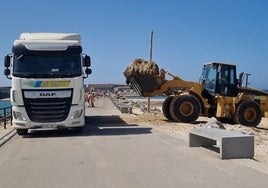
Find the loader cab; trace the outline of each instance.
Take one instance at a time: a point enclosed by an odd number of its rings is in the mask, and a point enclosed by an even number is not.
[[[217,95],[231,97],[236,97],[238,93],[236,73],[236,66],[234,65],[219,63],[212,63],[208,64],[203,65],[203,71],[202,73],[200,82],[202,83],[202,96],[205,98],[212,98]]]

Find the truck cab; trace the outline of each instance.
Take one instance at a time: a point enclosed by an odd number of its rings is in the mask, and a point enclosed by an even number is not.
[[[202,83],[202,96],[205,98],[212,98],[216,96],[217,95],[231,97],[236,97],[238,93],[238,83],[236,75],[236,67],[235,65],[219,63],[214,62],[214,63],[205,64],[203,67],[203,70],[200,82]]]
[[[5,75],[12,80],[11,94],[11,99],[13,118],[13,125],[19,135],[27,134],[28,129],[59,128],[74,128],[80,131],[85,124],[84,95],[84,79],[91,73],[90,64],[91,66],[90,57],[82,53],[81,38],[79,34],[71,33],[22,33],[19,39],[14,41],[12,49],[12,53],[5,57]]]

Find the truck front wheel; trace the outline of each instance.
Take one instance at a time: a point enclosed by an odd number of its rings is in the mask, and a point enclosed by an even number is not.
[[[18,135],[26,135],[28,133],[28,129],[16,129]]]
[[[174,97],[170,104],[170,114],[174,120],[179,121],[186,123],[190,123],[196,121],[200,114],[200,104],[198,100],[195,96],[189,95],[180,95],[182,96]]]
[[[170,104],[172,100],[174,97],[175,96],[168,96],[164,101],[162,105],[162,110],[164,115],[169,121],[173,121],[173,118],[171,117],[169,107],[170,109]]]
[[[75,132],[79,133],[83,132],[83,126],[79,127],[75,127],[74,130],[75,128]]]

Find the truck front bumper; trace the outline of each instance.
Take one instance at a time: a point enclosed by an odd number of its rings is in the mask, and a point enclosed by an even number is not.
[[[14,106],[12,107],[13,117],[13,121],[12,126],[16,129],[28,129],[57,128],[66,128],[79,127],[84,126],[85,122],[85,118],[84,113],[85,115],[84,109],[84,105],[83,107],[79,106],[72,106],[69,113],[68,117],[63,121],[57,122],[46,122],[48,123],[40,122],[34,122],[30,120],[26,113],[25,108],[21,107]]]

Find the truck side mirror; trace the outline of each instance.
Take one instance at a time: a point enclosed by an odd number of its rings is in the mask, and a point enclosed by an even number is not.
[[[10,56],[6,55],[8,56],[5,56],[4,62],[4,66],[7,68],[8,67],[10,67]]]
[[[13,79],[10,77],[10,69],[6,68],[4,71],[4,75],[9,79]]]
[[[90,56],[86,55],[84,58],[84,66],[86,67],[90,67],[91,65],[91,60]]]
[[[10,66],[10,58],[12,58],[8,55],[6,55],[4,61],[5,70],[4,71],[4,75],[9,79],[11,79],[10,74],[11,73],[9,68]]]
[[[90,68],[86,68],[85,71],[86,76],[83,77],[84,79],[88,77],[89,74],[92,74],[92,70]]]
[[[92,74],[92,70],[88,68],[87,69],[86,67],[85,72],[87,75]]]
[[[10,74],[10,69],[5,69],[4,71],[4,75],[8,77]]]

